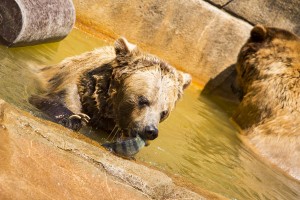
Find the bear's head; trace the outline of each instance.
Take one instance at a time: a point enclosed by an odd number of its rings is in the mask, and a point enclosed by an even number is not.
[[[250,37],[247,41],[243,46],[240,51],[236,65],[237,76],[236,83],[234,86],[234,88],[239,94],[240,99],[249,92],[248,89],[252,85],[254,81],[265,79],[273,75],[278,75],[286,73],[286,68],[290,66],[294,63],[299,61],[300,43],[299,38],[294,34],[286,30],[270,27],[266,27],[262,25],[256,25],[251,31]]]
[[[113,66],[112,80],[109,93],[113,106],[114,117],[116,124],[123,132],[126,136],[135,136],[138,134],[146,140],[154,140],[158,135],[158,124],[166,119],[174,107],[176,102],[181,98],[183,91],[191,82],[191,77],[189,74],[181,72],[155,56],[141,52],[137,47],[137,46],[130,43],[124,38],[121,38],[116,41],[114,46],[116,55]]]

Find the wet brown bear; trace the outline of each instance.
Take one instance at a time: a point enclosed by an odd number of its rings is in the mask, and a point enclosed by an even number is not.
[[[30,97],[30,102],[49,116],[56,122],[74,130],[79,130],[83,124],[89,125],[96,129],[100,129],[110,131],[115,127],[126,136],[134,136],[138,134],[146,140],[154,140],[158,135],[158,124],[168,117],[174,107],[176,102],[182,95],[184,90],[189,84],[191,80],[190,75],[179,71],[160,59],[152,55],[143,53],[134,45],[130,43],[123,37],[115,41],[114,47],[105,47],[74,57],[66,59],[56,66],[47,67],[41,70],[41,75],[45,81],[46,93],[42,95]]]
[[[252,29],[250,37],[239,53],[236,67],[237,73],[237,82],[240,88],[242,100],[233,118],[240,126],[245,134],[243,138],[255,151],[276,166],[280,168],[296,179],[300,180],[300,39],[292,33],[285,30],[257,25]]]

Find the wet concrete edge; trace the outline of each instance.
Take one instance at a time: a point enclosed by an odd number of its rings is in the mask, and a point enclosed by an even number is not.
[[[61,126],[45,120],[35,117],[28,113],[20,110],[0,99],[0,111],[1,115],[0,123],[1,127],[5,127],[5,121],[2,120],[4,116],[11,119],[15,119],[15,125],[20,126],[27,129],[31,129],[30,134],[34,134],[28,137],[36,137],[37,135],[47,144],[64,151],[71,155],[79,157],[87,161],[91,164],[104,171],[108,174],[119,179],[124,183],[140,191],[153,199],[180,199],[184,198],[193,199],[225,199],[225,198],[217,194],[194,187],[194,189],[197,193],[185,187],[183,183],[177,185],[169,176],[159,171],[133,161],[128,160],[115,156],[109,152],[100,147],[95,146],[83,140],[81,135],[71,131]],[[10,134],[19,134],[21,133],[16,133],[10,130]],[[28,134],[28,131],[25,131],[20,134]]]

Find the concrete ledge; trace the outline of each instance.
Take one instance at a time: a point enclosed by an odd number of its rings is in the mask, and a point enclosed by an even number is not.
[[[251,27],[249,24],[237,19],[207,3],[200,0],[179,0],[175,1],[171,0],[161,1],[154,0],[144,1],[134,0],[129,2],[124,0],[113,1],[109,0],[98,1],[96,0],[85,1],[79,0],[74,0],[74,4],[77,12],[77,25],[94,34],[105,34],[112,38],[116,38],[122,35],[129,39],[131,42],[136,43],[144,49],[163,58],[178,68],[192,74],[194,78],[201,84],[204,85],[212,78],[236,61],[236,57],[242,45],[248,37]]]
[[[203,194],[198,194],[184,187],[177,186],[170,177],[161,172],[137,163],[117,157],[101,148],[99,144],[94,144],[82,135],[71,131],[63,127],[41,119],[36,118],[25,112],[18,110],[2,100],[0,102],[0,199],[116,199],[174,199],[178,198],[199,199],[222,199],[224,198],[214,194],[203,190]]]
[[[209,2],[227,11],[240,18],[244,19],[252,24],[256,24],[260,23],[268,26],[272,26],[280,28],[286,29],[300,35],[299,14],[300,16],[300,1],[296,0],[284,1],[276,1],[254,0],[251,1],[247,0],[206,0]]]

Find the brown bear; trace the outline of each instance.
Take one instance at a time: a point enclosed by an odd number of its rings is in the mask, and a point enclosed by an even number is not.
[[[251,36],[241,49],[238,58],[236,66],[238,91],[241,95],[241,102],[238,106],[233,118],[243,130],[244,136],[241,137],[261,156],[293,177],[300,180],[300,39],[291,32],[281,29],[256,25],[251,32]]]
[[[110,46],[94,50],[75,57],[67,58],[58,65],[42,68],[39,75],[44,82],[45,93],[41,95],[35,95],[30,98],[29,102],[45,113],[55,122],[74,130],[79,130],[82,126],[86,124],[94,128],[109,131],[116,130],[126,136],[130,136],[134,137],[138,135],[146,140],[154,140],[158,135],[158,124],[167,118],[174,107],[176,102],[181,98],[183,91],[191,82],[191,76],[176,69],[157,57],[140,51],[137,46],[130,43],[124,37],[115,41],[114,47]]]

